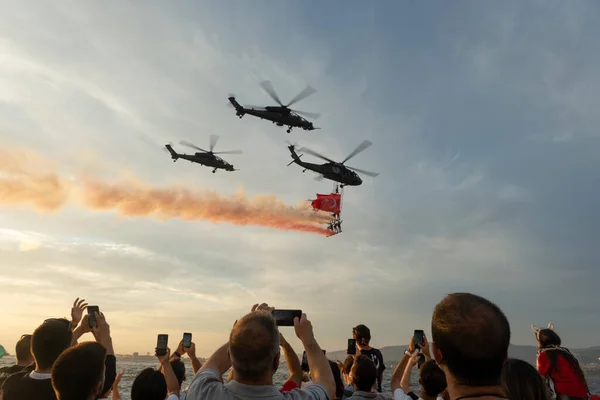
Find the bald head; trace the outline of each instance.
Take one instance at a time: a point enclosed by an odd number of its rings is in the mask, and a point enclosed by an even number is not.
[[[435,345],[442,357],[441,363],[445,365],[457,383],[470,386],[493,386],[499,384],[503,364],[507,356],[510,339],[510,328],[507,318],[497,306],[484,298],[470,293],[455,293],[449,295],[438,304],[434,311],[432,321],[432,337]]]
[[[245,316],[237,322],[231,332],[229,343],[229,352],[233,367],[236,379],[249,380],[247,381],[258,380],[274,374],[278,367],[280,348],[280,339],[279,332],[274,319],[270,313],[257,311],[249,314]]]

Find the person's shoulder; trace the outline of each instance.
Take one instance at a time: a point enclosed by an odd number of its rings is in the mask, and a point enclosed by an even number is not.
[[[199,371],[195,376],[190,385],[187,391],[187,399],[199,399],[205,397],[208,391],[220,390],[219,388],[223,389],[223,384],[220,377],[218,372],[214,370],[208,368]]]
[[[13,373],[7,377],[3,385],[8,385],[6,384],[10,382],[11,384],[14,383],[21,381],[21,380],[29,378],[29,373],[31,372],[24,370],[20,370],[18,371]]]
[[[281,393],[282,398],[295,399],[301,399],[324,400],[329,400],[329,395],[328,397],[327,391],[322,385],[313,383],[304,388],[299,390],[295,390]]]

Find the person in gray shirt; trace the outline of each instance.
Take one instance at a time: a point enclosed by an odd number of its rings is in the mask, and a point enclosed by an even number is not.
[[[312,372],[313,384],[305,388],[282,393],[273,384],[273,376],[278,369],[280,356],[280,337],[277,325],[271,313],[273,309],[264,303],[259,306],[255,305],[250,313],[237,321],[231,332],[229,342],[217,350],[202,367],[188,388],[187,400],[218,400],[261,399],[328,400],[335,395],[335,384],[332,372],[328,362],[314,336],[312,325],[305,314],[294,320],[294,326],[297,337],[301,340],[306,351],[309,365]],[[233,381],[223,384],[222,375],[233,367]]]

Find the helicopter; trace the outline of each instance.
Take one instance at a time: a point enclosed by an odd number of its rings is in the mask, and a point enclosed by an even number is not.
[[[294,144],[290,144],[288,148],[293,159],[288,165],[295,163],[304,167],[303,173],[307,170],[311,170],[319,174],[315,179],[320,181],[324,178],[340,183],[342,187],[347,186],[358,186],[362,184],[362,180],[356,172],[370,176],[375,177],[380,174],[345,166],[345,162],[365,150],[373,144],[369,141],[365,140],[345,159],[341,162],[336,162],[313,151],[304,147],[298,150],[301,152],[307,153],[327,161],[325,164],[316,164],[304,162],[300,160],[300,156],[296,153]]]
[[[210,137],[210,150],[208,151],[198,147],[186,141],[181,141],[180,144],[199,150],[200,151],[190,155],[186,154],[182,154],[175,152],[170,144],[166,144],[165,146],[171,155],[173,162],[180,158],[209,167],[213,168],[213,173],[215,173],[217,169],[222,169],[228,171],[238,171],[233,166],[216,155],[217,154],[242,154],[242,150],[215,152],[213,150],[220,136],[212,135]]]
[[[236,100],[234,95],[230,95],[228,99],[236,111],[236,115],[241,118],[246,114],[271,121],[278,126],[288,126],[287,133],[291,133],[292,128],[295,127],[310,131],[310,130],[321,129],[314,127],[313,123],[300,116],[301,114],[313,119],[319,118],[320,114],[304,112],[291,109],[288,107],[316,92],[316,90],[309,85],[286,105],[281,102],[270,81],[261,81],[261,86],[279,106],[241,106]]]

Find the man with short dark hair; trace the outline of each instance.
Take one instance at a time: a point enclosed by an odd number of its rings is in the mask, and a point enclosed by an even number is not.
[[[387,399],[387,397],[379,393],[375,389],[379,373],[377,368],[370,357],[362,355],[355,356],[351,370],[351,378],[354,391],[351,397],[348,397],[347,400],[356,400],[368,398],[382,400]]]
[[[106,349],[102,344],[95,342],[85,342],[72,347],[64,351],[58,358],[54,364],[52,370],[52,385],[59,400],[95,400],[101,392],[103,388],[105,369],[105,361],[107,353]]]
[[[2,400],[20,400],[25,399],[48,400],[56,400],[56,396],[51,382],[51,374],[52,366],[60,354],[71,345],[72,336],[71,323],[66,319],[48,319],[34,331],[31,340],[31,352],[35,361],[35,370],[31,372],[23,371],[12,375],[7,378],[2,387]]]
[[[23,334],[16,345],[15,352],[17,363],[14,365],[7,367],[0,368],[0,389],[5,381],[12,374],[26,370],[33,370],[34,366],[34,360],[31,351],[31,334]]]
[[[297,335],[304,345],[313,379],[313,384],[304,389],[281,393],[273,384],[273,376],[278,369],[280,356],[280,337],[277,325],[271,313],[273,309],[264,303],[259,306],[255,305],[250,313],[237,321],[231,332],[229,342],[216,351],[202,367],[188,389],[187,400],[202,400],[208,398],[218,400],[249,399],[257,400],[262,399],[327,400],[335,394],[335,384],[330,366],[320,347],[314,337],[312,326],[304,314],[294,320],[294,327]],[[232,365],[233,369],[233,380],[223,385],[222,376]]]
[[[504,397],[500,384],[503,364],[507,357],[510,340],[510,328],[508,320],[498,306],[479,296],[468,293],[455,293],[447,296],[435,308],[432,319],[433,356],[445,373],[450,397],[455,400],[467,397],[480,400]]]

